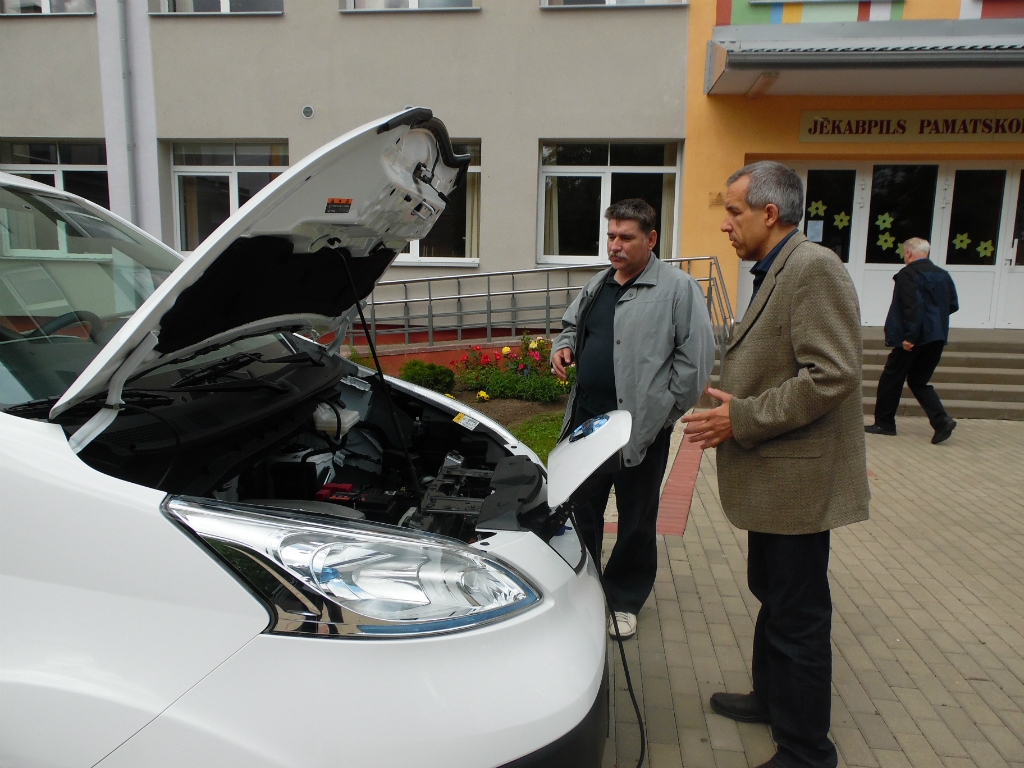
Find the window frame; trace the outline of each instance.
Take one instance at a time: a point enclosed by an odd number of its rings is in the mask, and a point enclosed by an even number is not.
[[[540,6],[541,10],[572,11],[607,9],[666,8],[683,7],[688,7],[691,0],[641,0],[641,2],[630,2],[630,0],[605,0],[601,3],[588,4],[552,5],[549,0],[540,0]],[[788,0],[793,3],[800,0]],[[767,0],[771,3],[776,0]],[[843,0],[833,0],[839,2]]]
[[[0,172],[21,176],[26,176],[40,174],[53,174],[55,181],[54,189],[65,191],[64,182],[64,171],[79,171],[102,172],[107,174],[107,180],[108,200],[110,193],[110,178],[108,168],[109,164],[79,164],[61,163],[60,158],[60,145],[62,141],[71,144],[93,143],[105,146],[105,140],[87,139],[65,139],[34,138],[30,139],[4,137],[0,140],[5,142],[52,143],[57,146],[57,163],[8,163],[0,164]]]
[[[189,255],[194,252],[183,250],[181,239],[180,178],[184,176],[227,176],[229,184],[229,218],[235,214],[240,207],[238,200],[238,174],[250,172],[261,173],[275,173],[282,174],[290,168],[290,146],[289,150],[289,165],[267,166],[239,165],[176,165],[173,160],[175,144],[203,144],[231,146],[233,159],[237,157],[237,146],[265,144],[288,144],[287,140],[240,140],[234,141],[191,139],[173,142],[171,148],[171,170],[174,235],[173,241],[175,250],[184,255]]]
[[[608,261],[605,247],[604,212],[611,204],[612,173],[632,173],[657,175],[674,174],[674,200],[672,230],[672,248],[678,250],[681,212],[681,187],[683,140],[604,140],[600,141],[579,139],[561,140],[546,139],[540,142],[538,148],[538,177],[536,263],[540,265],[601,265]],[[549,255],[544,253],[545,209],[545,180],[552,176],[597,176],[602,177],[598,240],[598,256]],[[639,166],[611,165],[611,146],[618,144],[676,144],[676,162],[674,166]],[[543,163],[543,152],[544,144],[609,144],[609,159],[607,165],[560,165]],[[672,258],[661,252],[662,239],[659,235],[659,243],[655,250],[661,258]]]
[[[423,8],[419,7],[420,0],[408,0],[410,7],[402,8],[358,8],[354,7],[356,0],[339,0],[339,12],[345,14],[367,14],[390,13],[440,13],[477,12],[481,10],[481,0],[470,0],[474,4],[469,7],[443,7]]]
[[[149,6],[148,15],[166,17],[198,17],[243,16],[279,16],[284,14],[283,4],[285,0],[281,0],[283,9],[272,11],[230,11],[230,0],[219,0],[221,8],[219,11],[186,11],[152,10],[153,3],[158,3],[161,8],[166,8],[168,0],[149,0]]]
[[[76,11],[72,12],[64,11],[52,11],[51,0],[36,0],[40,3],[41,13],[15,13],[6,11],[6,4],[5,0],[0,0],[0,17],[9,18],[18,18],[25,17],[34,18],[50,16],[70,17],[84,17],[96,15],[95,4],[95,0],[93,0],[93,10],[89,11]]]

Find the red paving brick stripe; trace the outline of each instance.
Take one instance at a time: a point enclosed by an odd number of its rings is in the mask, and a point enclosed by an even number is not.
[[[664,535],[682,535],[685,530],[695,484],[698,474],[703,450],[698,445],[688,442],[684,438],[669,473],[669,477],[661,496],[657,527],[657,533]],[[605,533],[617,533],[617,523],[611,522],[605,524]]]

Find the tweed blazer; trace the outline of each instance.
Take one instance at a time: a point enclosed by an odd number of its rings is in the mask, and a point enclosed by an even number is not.
[[[735,437],[717,447],[717,465],[721,500],[728,519],[739,528],[759,532],[794,535],[819,532],[867,519],[869,503],[861,389],[862,345],[858,296],[844,265],[832,251],[815,244],[798,232],[784,245],[727,346],[721,373],[721,389],[733,395],[729,410]]]

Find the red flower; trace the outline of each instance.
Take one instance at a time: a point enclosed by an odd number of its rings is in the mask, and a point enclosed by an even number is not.
[[[481,363],[486,365],[490,363],[490,357],[488,354],[484,354],[481,359]]]
[[[495,352],[495,361],[499,361],[502,360],[502,354],[499,352]]]
[[[468,358],[468,355],[463,355],[461,358],[461,362],[467,362]]]
[[[482,348],[478,345],[477,345],[473,347],[474,351],[480,351],[481,349]]]
[[[519,364],[518,366],[518,370],[520,371],[524,369],[524,364]]]

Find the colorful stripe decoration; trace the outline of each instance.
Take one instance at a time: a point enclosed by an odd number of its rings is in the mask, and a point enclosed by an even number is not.
[[[782,24],[801,23],[865,21],[895,21],[904,19],[905,0],[716,0],[716,26],[735,25]],[[1024,18],[1024,0],[961,0],[959,18],[966,19],[975,18]],[[908,0],[916,4],[928,0]]]

